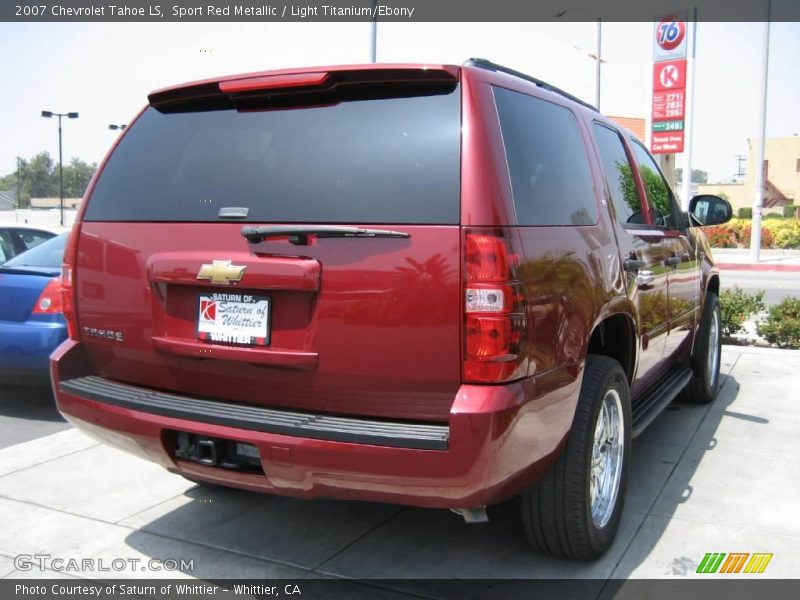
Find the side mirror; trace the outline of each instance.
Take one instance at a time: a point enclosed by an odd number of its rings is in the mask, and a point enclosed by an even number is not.
[[[689,209],[690,220],[693,226],[706,226],[723,224],[731,219],[733,215],[732,207],[728,201],[718,196],[704,194],[693,197],[690,202]]]

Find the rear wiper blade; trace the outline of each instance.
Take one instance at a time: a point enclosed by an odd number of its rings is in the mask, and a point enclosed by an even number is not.
[[[273,226],[246,226],[242,228],[241,233],[249,243],[257,243],[270,238],[288,236],[290,243],[297,245],[307,245],[309,235],[314,235],[318,237],[356,237],[389,238],[409,238],[410,234],[405,232],[377,229],[369,229],[346,226],[324,225],[308,225],[304,226],[290,225],[277,225]]]

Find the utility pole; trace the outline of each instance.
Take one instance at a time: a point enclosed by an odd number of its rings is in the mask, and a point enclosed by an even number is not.
[[[602,60],[601,56],[602,46],[602,21],[601,17],[597,17],[596,21],[597,25],[596,30],[596,80],[595,101],[595,105],[599,113],[600,112],[601,84],[601,64]]]
[[[20,208],[21,194],[21,159],[18,155],[17,160],[16,188],[16,196],[15,200],[16,208],[18,209]]]
[[[746,159],[745,155],[739,154],[734,156],[737,162],[737,175],[736,173],[737,178],[741,178],[746,174],[742,166]]]
[[[691,33],[687,42],[690,46],[689,57],[687,61],[687,89],[685,123],[684,129],[685,143],[682,163],[683,167],[683,177],[681,185],[681,209],[687,212],[691,198],[692,168],[692,155],[694,120],[695,74],[696,51],[697,45],[697,30],[698,10],[696,6],[692,10]]]
[[[770,18],[771,0],[767,2],[768,11],[767,19],[764,25],[764,34],[762,40],[763,67],[761,75],[761,101],[758,114],[759,118],[759,136],[756,143],[756,148],[754,182],[754,192],[752,214],[750,255],[753,261],[757,263],[760,259],[761,230],[763,199],[765,182],[764,177],[764,158],[766,123],[767,93],[769,58]]]

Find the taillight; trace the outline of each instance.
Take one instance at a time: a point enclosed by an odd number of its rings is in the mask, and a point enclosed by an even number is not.
[[[465,234],[465,287],[464,291],[465,307],[465,350],[464,381],[483,383],[494,383],[512,380],[524,376],[527,372],[527,356],[524,350],[524,342],[527,325],[526,321],[522,283],[519,272],[520,262],[520,253],[515,251],[510,232],[503,230],[467,230]]]
[[[71,339],[78,340],[78,331],[77,316],[75,312],[75,289],[74,268],[77,256],[77,243],[80,232],[80,223],[76,223],[73,227],[72,231],[69,236],[65,249],[62,267],[62,274],[60,279],[61,285],[61,306],[67,325],[68,334]]]
[[[56,314],[62,312],[61,281],[61,277],[57,277],[50,280],[35,303],[32,312],[34,314]]]

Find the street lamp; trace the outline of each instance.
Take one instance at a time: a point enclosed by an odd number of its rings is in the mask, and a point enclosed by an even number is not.
[[[76,119],[80,116],[77,112],[61,113],[55,113],[51,111],[42,111],[41,116],[45,118],[50,118],[54,116],[58,118],[59,155],[60,194],[60,223],[62,227],[65,225],[64,218],[64,203],[63,180],[63,166],[62,143],[62,127],[61,123],[62,117],[66,117],[70,119]]]
[[[125,129],[127,125],[125,124],[109,124],[108,127],[111,130],[123,130]]]
[[[602,42],[602,18],[580,8],[568,8],[554,15],[555,18],[561,18],[570,11],[581,12],[596,19],[596,54],[595,58],[596,62],[595,101],[595,105],[598,111],[600,111],[601,68],[602,56],[601,58]]]
[[[370,63],[377,63],[377,0],[373,0],[372,5],[373,8],[372,13],[374,15],[370,23]]]

